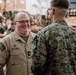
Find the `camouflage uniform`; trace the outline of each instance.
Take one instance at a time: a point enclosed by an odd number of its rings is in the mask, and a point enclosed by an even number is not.
[[[70,28],[64,20],[59,21],[61,20],[58,20],[54,22],[50,25],[46,27],[38,33],[33,43],[32,52],[33,55],[32,56],[33,61],[32,66],[32,71],[34,74],[35,75],[76,75],[76,33],[74,29],[73,30],[71,26]]]

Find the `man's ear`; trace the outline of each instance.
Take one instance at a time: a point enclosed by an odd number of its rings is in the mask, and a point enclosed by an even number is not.
[[[16,22],[14,22],[14,25],[16,25]]]

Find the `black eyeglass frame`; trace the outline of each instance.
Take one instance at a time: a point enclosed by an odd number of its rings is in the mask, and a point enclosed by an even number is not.
[[[29,20],[23,20],[19,21],[15,21],[21,23],[26,23],[24,22],[28,23],[31,21]]]

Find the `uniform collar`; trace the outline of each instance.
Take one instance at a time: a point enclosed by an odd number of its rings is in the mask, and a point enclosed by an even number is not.
[[[62,25],[68,25],[66,21],[64,20],[58,20],[54,21],[54,23],[58,23]]]
[[[30,31],[29,37],[27,43],[27,44],[31,43],[36,35],[35,33],[31,32]]]
[[[28,36],[27,44],[31,43],[33,40],[36,34],[31,32],[30,30],[29,38]],[[16,41],[23,41],[21,42],[26,43],[17,33],[18,32],[14,31],[15,35]]]

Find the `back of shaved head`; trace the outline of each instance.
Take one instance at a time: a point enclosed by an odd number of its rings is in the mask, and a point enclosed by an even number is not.
[[[51,0],[51,5],[52,7],[61,8],[68,9],[70,4],[69,0]]]

